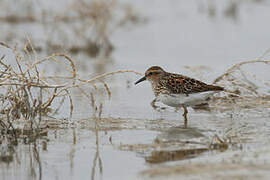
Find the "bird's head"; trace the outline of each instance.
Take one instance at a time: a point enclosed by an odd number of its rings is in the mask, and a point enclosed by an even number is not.
[[[134,83],[137,84],[143,81],[147,80],[153,82],[157,81],[160,77],[160,76],[164,74],[165,72],[161,67],[157,66],[153,66],[151,67],[145,72],[145,76],[140,79]]]

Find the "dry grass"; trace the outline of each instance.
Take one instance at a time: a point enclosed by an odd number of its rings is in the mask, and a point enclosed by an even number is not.
[[[238,110],[249,109],[257,109],[255,108],[265,109],[270,108],[270,90],[269,92],[270,84],[270,79],[266,77],[260,77],[255,73],[258,73],[258,70],[251,71],[246,69],[247,68],[254,67],[261,64],[263,68],[270,68],[270,60],[264,59],[264,57],[270,52],[269,48],[263,55],[258,58],[254,60],[250,60],[241,62],[234,65],[223,73],[223,74],[216,78],[213,83],[225,87],[225,93],[212,99],[212,108],[221,111],[233,110],[237,107]],[[260,66],[258,69],[262,67]]]
[[[116,74],[130,72],[140,74],[134,71],[120,71],[107,73],[96,76],[90,79],[83,79],[79,77],[73,60],[68,56],[64,54],[53,54],[50,56],[42,58],[38,58],[35,50],[30,40],[28,42],[24,47],[31,47],[31,54],[28,48],[24,48],[23,52],[19,51],[16,47],[11,47],[5,43],[0,42],[1,46],[11,50],[15,57],[15,64],[11,64],[11,61],[6,59],[4,54],[0,60],[0,84],[1,88],[0,93],[0,98],[1,102],[0,111],[2,115],[0,121],[0,128],[2,132],[12,134],[16,139],[18,135],[18,129],[13,125],[22,118],[25,123],[23,129],[31,134],[39,134],[42,129],[41,124],[44,116],[54,116],[59,110],[65,101],[69,102],[70,120],[71,118],[74,107],[72,98],[71,90],[76,88],[82,91],[84,96],[89,99],[90,104],[94,110],[93,116],[97,117],[101,116],[103,104],[102,103],[98,104],[95,100],[95,94],[92,92],[84,92],[81,87],[84,85],[88,85],[97,88],[96,83],[102,83],[104,88],[107,93],[109,99],[111,96],[111,91],[108,84],[104,80],[105,77],[111,76]],[[64,63],[66,68],[62,68],[61,70],[65,74],[71,74],[64,76],[48,76],[49,72],[45,70],[43,65],[46,63],[54,63],[56,62],[62,64]]]

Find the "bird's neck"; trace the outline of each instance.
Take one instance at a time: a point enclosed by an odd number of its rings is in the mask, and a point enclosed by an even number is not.
[[[160,94],[161,90],[161,86],[159,82],[160,81],[151,81],[152,91],[153,89],[154,94],[156,97]]]

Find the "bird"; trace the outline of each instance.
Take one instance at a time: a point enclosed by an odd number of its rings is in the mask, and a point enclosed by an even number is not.
[[[219,92],[224,91],[224,88],[219,86],[214,85],[210,85],[203,82],[190,77],[178,74],[167,72],[158,66],[153,66],[148,68],[142,78],[135,82],[135,85],[144,81],[147,80],[151,83],[152,89],[156,98],[155,97],[154,101],[159,101],[166,105],[173,107],[182,108],[184,109],[183,115],[184,119],[184,127],[187,128],[187,116],[188,112],[187,107],[193,107],[202,104],[206,103],[214,94]]]

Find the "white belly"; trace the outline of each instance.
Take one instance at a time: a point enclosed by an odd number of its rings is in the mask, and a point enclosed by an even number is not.
[[[180,107],[184,105],[187,106],[194,106],[200,104],[205,103],[207,99],[217,92],[218,91],[206,91],[208,92],[194,93],[188,95],[188,96],[184,94],[175,94],[169,95],[165,94],[161,94],[157,97],[157,101],[158,100],[165,104],[169,106],[176,107]]]

